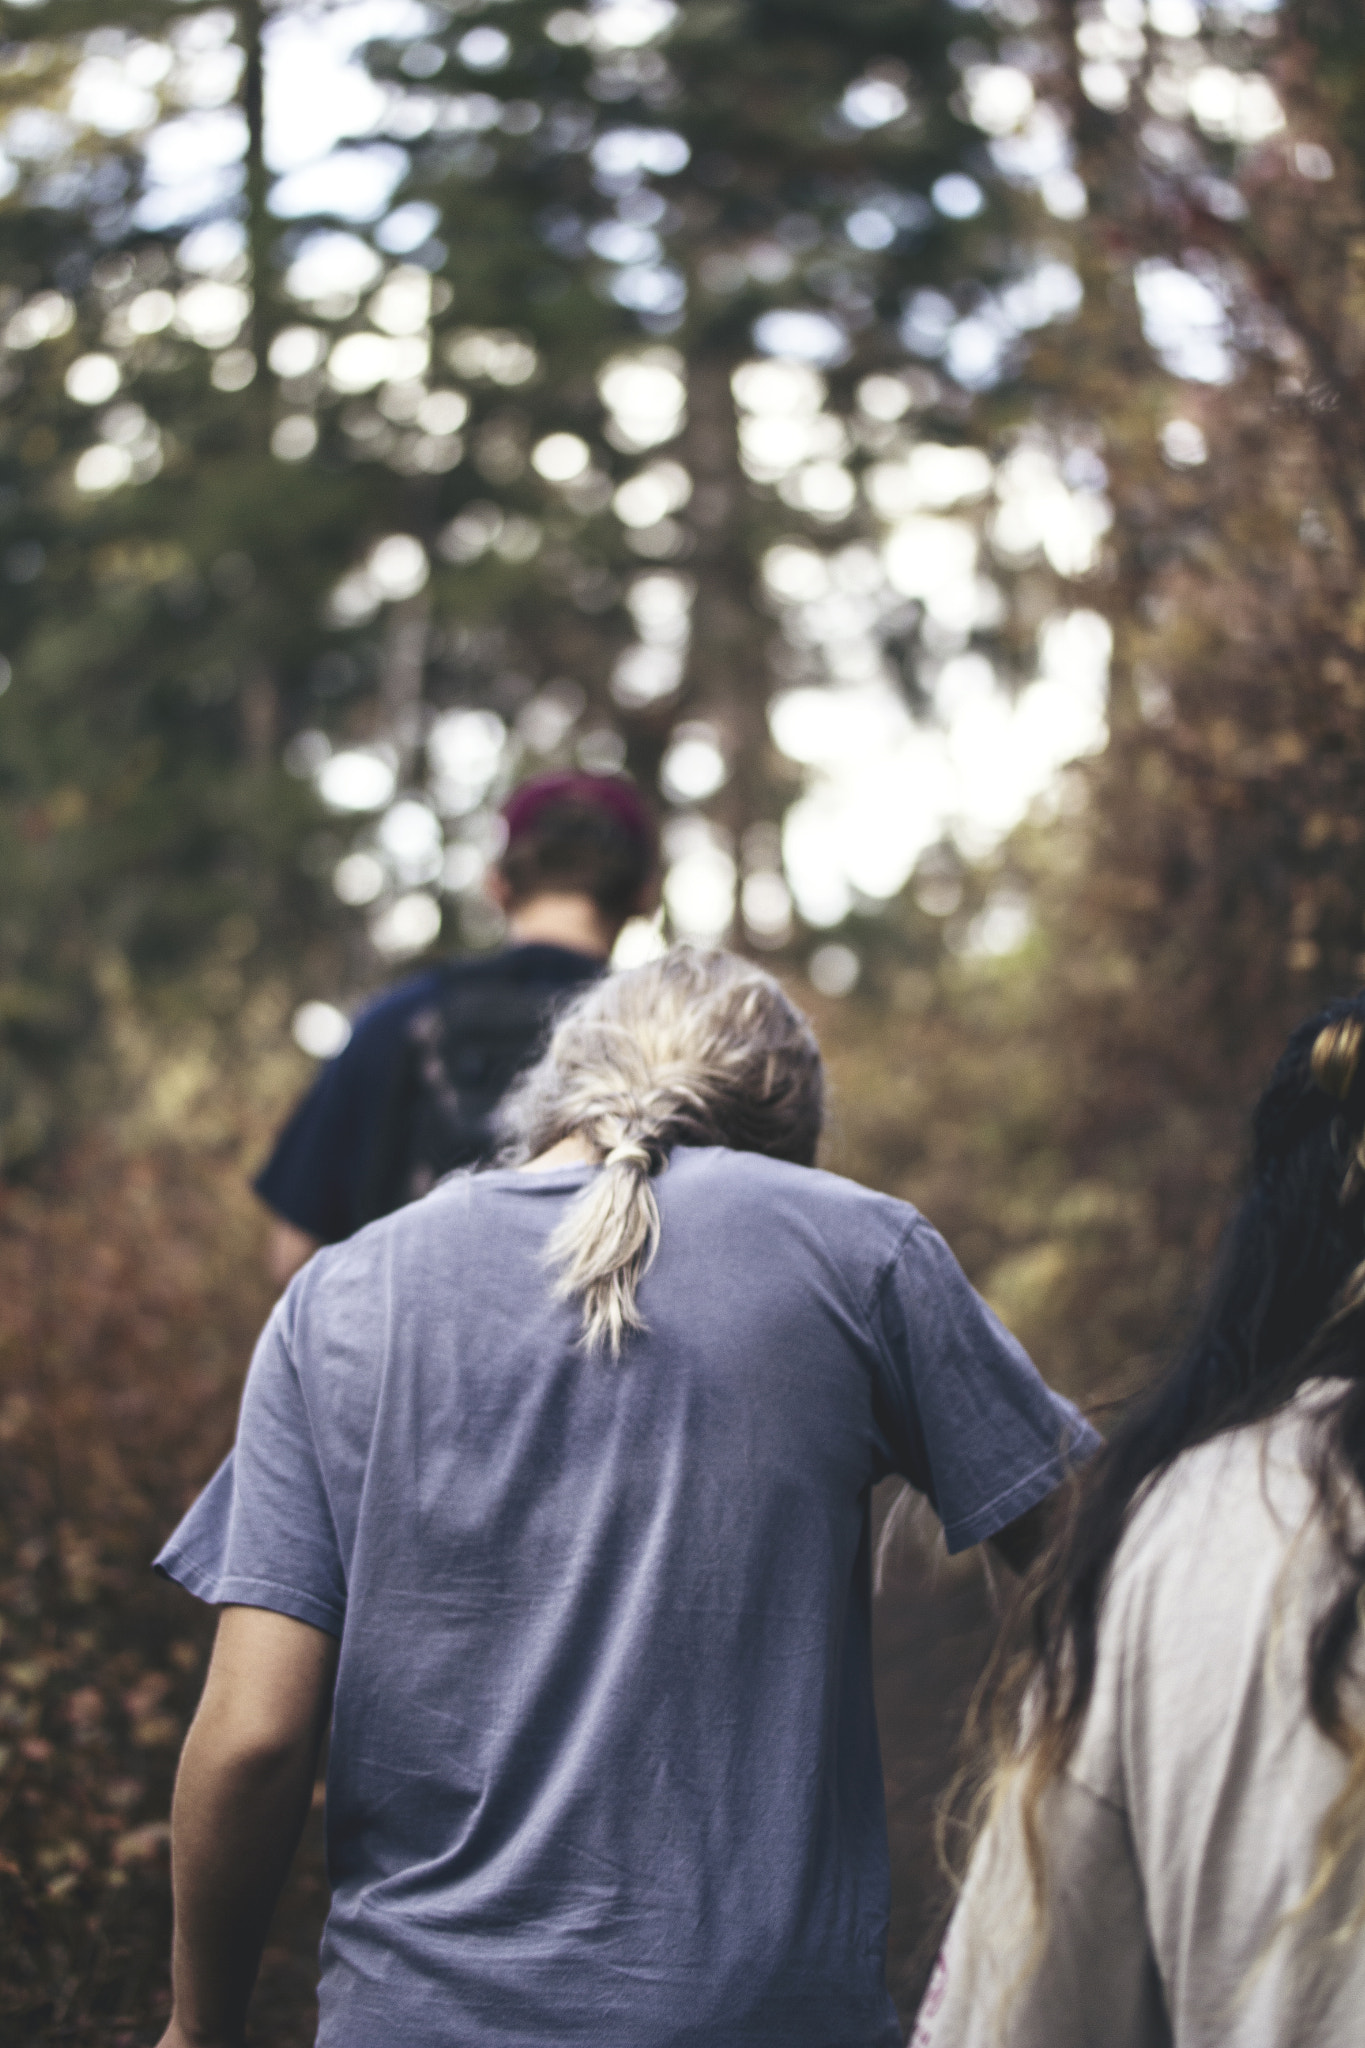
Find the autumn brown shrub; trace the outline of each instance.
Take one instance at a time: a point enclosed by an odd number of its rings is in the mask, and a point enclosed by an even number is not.
[[[68,2042],[110,2048],[147,2040],[166,2004],[168,1811],[174,1761],[201,1682],[212,1617],[149,1570],[150,1558],[230,1441],[241,1377],[270,1296],[260,1276],[259,1229],[235,1147],[200,1155],[168,1148],[132,1158],[92,1139],[40,1187],[0,1191],[0,1825],[0,1917],[6,1929],[0,1972],[0,2033],[7,2042]],[[262,2036],[283,2046],[307,2039],[310,1929],[286,1925],[302,1956],[297,1972],[282,1956],[262,1981]]]

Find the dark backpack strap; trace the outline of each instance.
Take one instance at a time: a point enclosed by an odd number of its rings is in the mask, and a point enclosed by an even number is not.
[[[428,1191],[445,1173],[486,1160],[496,1147],[495,1114],[511,1083],[539,1056],[557,1009],[578,990],[520,981],[492,974],[458,982],[411,1016],[377,1132],[367,1179],[365,1221],[383,1215]]]
[[[363,1176],[357,1228],[393,1211],[407,1199],[400,1191],[404,1177],[404,1157],[409,1133],[417,1111],[419,1072],[407,1027],[387,1079]]]

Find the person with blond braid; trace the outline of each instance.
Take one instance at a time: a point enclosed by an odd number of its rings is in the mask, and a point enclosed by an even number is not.
[[[1080,1478],[1073,1513],[1030,1589],[1022,1619],[1030,1649],[1015,1660],[1002,1696],[989,1817],[912,2039],[914,2048],[1352,2048],[1365,2041],[1365,996],[1335,1003],[1295,1032],[1255,1113],[1250,1185],[1232,1224],[1202,1318],[1183,1360],[1122,1424]]]
[[[733,956],[679,946],[656,963],[595,982],[564,1016],[506,1111],[510,1150],[492,1170],[465,1171],[309,1262],[274,1312],[250,1368],[234,1452],[159,1557],[160,1569],[223,1612],[204,1696],[182,1756],[173,1819],[175,2011],[162,2048],[236,2048],[270,1915],[308,1804],[321,1734],[331,1720],[326,1806],[332,1902],[322,1947],[320,2048],[900,2048],[885,1976],[888,1852],[870,1663],[870,1489],[896,1471],[932,1498],[953,1551],[989,1539],[1019,1562],[1034,1513],[1096,1440],[975,1295],[943,1242],[913,1208],[812,1169],[823,1111],[822,1061],[809,1027],[770,976]]]

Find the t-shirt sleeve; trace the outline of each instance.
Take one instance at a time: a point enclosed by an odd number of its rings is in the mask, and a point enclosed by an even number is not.
[[[306,1402],[287,1339],[292,1289],[273,1314],[257,1347],[244,1391],[235,1447],[154,1561],[156,1569],[211,1605],[252,1605],[272,1610],[340,1636],[346,1609],[346,1576]]]
[[[1049,1389],[1021,1346],[970,1285],[945,1241],[918,1218],[880,1279],[874,1306],[875,1327],[885,1363],[882,1422],[890,1465],[927,1494],[939,1513],[950,1553],[985,1540],[1045,1498],[1101,1441],[1072,1404]]]

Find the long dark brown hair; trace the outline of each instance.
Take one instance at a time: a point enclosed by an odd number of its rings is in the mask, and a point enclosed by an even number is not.
[[[1365,1734],[1347,1711],[1346,1681],[1365,1606],[1365,1555],[1360,1512],[1365,1489],[1365,995],[1335,1002],[1294,1032],[1254,1115],[1250,1183],[1225,1239],[1201,1317],[1185,1352],[1161,1384],[1125,1418],[1077,1481],[1066,1523],[1024,1588],[1021,1606],[1024,1646],[1007,1660],[992,1708],[997,1788],[1023,1770],[1023,1838],[1038,1905],[1045,1888],[1037,1803],[1074,1751],[1091,1697],[1107,1578],[1135,1499],[1185,1451],[1226,1431],[1267,1419],[1285,1407],[1309,1378],[1338,1382],[1339,1390],[1318,1409],[1312,1468],[1321,1520],[1336,1562],[1310,1635],[1305,1677],[1307,1711],[1350,1763],[1346,1783],[1323,1819],[1308,1903],[1322,1895],[1347,1853],[1365,1834]]]

